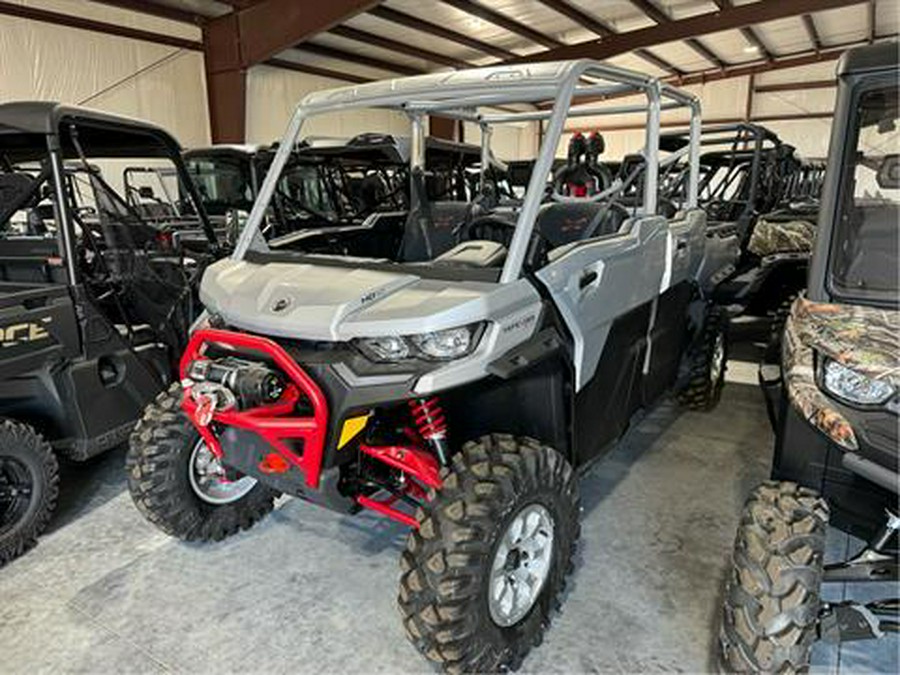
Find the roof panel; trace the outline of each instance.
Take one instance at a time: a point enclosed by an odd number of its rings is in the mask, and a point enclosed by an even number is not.
[[[836,61],[832,60],[794,68],[775,70],[757,75],[756,80],[757,85],[763,85],[824,80],[831,80],[835,78]]]
[[[391,39],[404,42],[414,47],[431,51],[458,59],[475,63],[480,60],[491,62],[497,61],[496,57],[491,57],[479,51],[458,43],[421,31],[412,29],[394,22],[385,20],[367,13],[362,13],[345,22],[346,25]],[[455,29],[451,26],[444,26],[449,29]]]
[[[757,34],[762,40],[772,54],[776,56],[783,54],[813,49],[802,21],[799,16],[762,23],[754,27]]]
[[[527,40],[490,23],[443,3],[438,2],[424,3],[419,0],[389,0],[383,4],[388,7],[433,23],[437,23],[485,42],[492,42],[500,47],[521,54],[531,53],[543,49],[538,45],[534,45]]]
[[[367,57],[416,69],[422,72],[435,71],[445,69],[441,65],[428,61],[351,39],[329,33],[321,33],[308,42],[314,45],[322,45],[365,58]]]
[[[814,14],[815,23],[824,45],[839,44],[866,39],[868,32],[868,22],[866,5],[859,5],[840,9],[821,12]]]
[[[758,60],[761,56],[738,30],[729,30],[702,36],[703,43],[719,55],[722,60],[730,64],[738,64]]]
[[[619,31],[630,29],[639,26],[652,24],[637,9],[632,3],[627,0],[569,0],[570,4],[574,5],[586,13],[592,15],[605,22],[612,25]]]
[[[632,53],[627,53],[608,59],[606,62],[617,66],[626,68],[647,74],[656,77],[666,76],[671,74],[644,60]]]
[[[708,69],[713,65],[683,42],[673,42],[659,47],[653,47],[647,50],[656,55],[684,72],[688,72]]]
[[[397,77],[397,73],[352,63],[346,61],[329,58],[293,49],[289,49],[278,54],[277,58],[327,69],[346,74],[353,75],[373,80],[381,80]]]
[[[558,41],[562,42],[565,38],[564,33],[573,28],[572,21],[537,0],[477,0],[478,3],[528,26]]]
[[[215,0],[143,0],[148,4],[153,4],[171,7],[209,17],[217,17],[225,15],[232,11],[232,7],[228,3]]]
[[[690,17],[714,12],[718,9],[714,3],[710,0],[650,0],[666,14],[673,19],[682,19]]]
[[[896,34],[900,29],[900,0],[882,0],[876,4],[876,22],[877,34],[881,35],[888,34]]]

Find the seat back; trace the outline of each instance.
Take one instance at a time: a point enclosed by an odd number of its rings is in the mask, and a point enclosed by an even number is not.
[[[470,214],[470,202],[436,202],[430,205],[430,218],[411,217],[407,221],[401,246],[401,259],[405,262],[420,262],[434,259],[450,250],[457,242],[456,232],[459,227],[463,225]]]
[[[542,207],[535,222],[535,230],[554,248],[563,246],[588,237],[598,237],[617,233],[628,215],[626,210],[614,203],[585,201],[587,202],[573,202],[551,203]]]

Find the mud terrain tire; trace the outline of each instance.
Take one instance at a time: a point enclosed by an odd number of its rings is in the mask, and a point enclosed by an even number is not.
[[[727,672],[752,673],[793,673],[808,671],[811,648],[816,638],[816,628],[819,611],[826,532],[829,514],[827,503],[815,492],[792,483],[769,481],[758,487],[747,500],[735,542],[732,570],[727,581],[720,634],[721,664]]]
[[[399,605],[409,639],[426,658],[449,672],[491,672],[517,669],[530,649],[540,643],[554,612],[559,608],[567,577],[573,569],[573,557],[580,531],[577,479],[570,465],[557,451],[532,439],[493,434],[466,444],[453,458],[451,466],[442,473],[443,487],[432,495],[431,501],[417,512],[419,527],[410,533],[401,561],[402,575],[399,592]],[[513,521],[528,508],[545,509],[552,521],[552,542],[547,575],[527,613],[506,628],[492,619],[488,596],[493,563],[502,538],[510,531]]]
[[[0,567],[26,552],[36,544],[38,537],[46,527],[54,511],[58,495],[58,461],[49,444],[31,426],[10,420],[0,420]]]
[[[686,355],[689,371],[688,382],[677,395],[679,403],[690,410],[707,411],[714,409],[721,398],[727,368],[729,321],[726,313],[721,307],[710,306],[704,320],[702,334]],[[717,354],[722,357],[716,373],[712,372]]]
[[[168,534],[187,541],[219,541],[250,527],[272,511],[279,493],[260,483],[238,500],[225,504],[211,504],[199,498],[189,479],[191,455],[201,436],[180,407],[183,393],[180,383],[174,383],[167,391],[163,391],[147,408],[131,436],[126,461],[129,490],[136,506],[147,519]]]

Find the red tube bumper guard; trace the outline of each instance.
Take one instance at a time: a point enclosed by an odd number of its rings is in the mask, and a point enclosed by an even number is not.
[[[232,349],[239,354],[248,352],[268,358],[290,379],[281,397],[276,403],[240,411],[232,409],[213,412],[211,421],[256,433],[270,445],[273,450],[259,467],[262,472],[278,472],[286,469],[285,461],[302,471],[308,488],[318,489],[328,427],[329,409],[326,397],[317,384],[281,346],[268,338],[219,329],[200,329],[193,333],[180,362],[181,382],[188,380],[189,365],[195,361],[209,358],[205,354],[206,346],[213,344]],[[359,451],[402,471],[426,487],[440,488],[439,465],[431,453],[412,446],[372,446],[360,444]],[[200,407],[191,394],[191,386],[185,386],[182,407],[214,455],[222,460],[224,452],[210,425],[199,422]],[[392,506],[399,498],[393,495],[382,501],[363,496],[357,498],[357,503],[408,525],[416,527],[415,517]],[[296,405],[305,396],[312,409],[312,416],[296,415]],[[408,481],[407,493],[414,498],[423,499],[426,493],[420,485]],[[285,441],[303,440],[302,454],[298,455]]]

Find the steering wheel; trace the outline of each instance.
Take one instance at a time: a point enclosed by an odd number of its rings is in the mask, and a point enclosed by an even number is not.
[[[474,219],[465,227],[461,241],[485,240],[500,243],[509,249],[516,227],[516,223],[508,221],[497,216],[485,215]],[[530,268],[535,269],[539,267],[536,263],[545,258],[547,252],[554,248],[551,242],[535,227],[532,231],[531,239],[525,259],[525,265]]]

